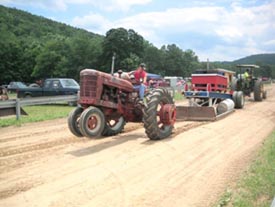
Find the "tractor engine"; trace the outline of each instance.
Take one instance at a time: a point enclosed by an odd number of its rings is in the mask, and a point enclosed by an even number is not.
[[[126,121],[136,122],[140,122],[142,119],[142,111],[140,106],[137,106],[138,94],[133,88],[132,84],[130,82],[103,72],[98,71],[91,69],[86,69],[80,72],[80,95],[79,104],[85,108],[92,105],[95,106],[99,106],[103,112],[105,116],[119,117],[122,116],[124,117]]]

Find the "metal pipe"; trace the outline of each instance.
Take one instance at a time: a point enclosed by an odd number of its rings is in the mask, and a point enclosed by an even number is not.
[[[112,77],[114,75],[114,71],[115,57],[116,53],[114,51],[112,58],[111,72]]]

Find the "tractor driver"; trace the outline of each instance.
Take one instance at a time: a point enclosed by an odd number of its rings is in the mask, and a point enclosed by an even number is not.
[[[247,69],[244,74],[244,79],[248,79],[249,77],[249,69]]]
[[[130,77],[133,76],[135,81],[134,84],[134,89],[138,89],[139,91],[139,96],[141,100],[142,101],[143,101],[144,95],[147,85],[147,80],[146,65],[143,63],[141,63],[137,69],[135,71],[131,72],[130,73]]]
[[[244,78],[245,88],[249,88],[249,84],[251,76],[249,72],[250,72],[248,68],[243,75]]]

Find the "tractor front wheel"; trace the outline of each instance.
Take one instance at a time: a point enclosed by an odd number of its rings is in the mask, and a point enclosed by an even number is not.
[[[105,118],[103,112],[99,109],[95,107],[91,106],[90,107],[84,110],[80,117],[79,124],[79,128],[82,134],[87,137],[90,138],[95,138],[101,136],[102,133],[104,129],[105,123]]]
[[[243,108],[245,103],[245,99],[244,95],[242,91],[234,91],[233,96],[233,100],[235,104],[235,108],[240,109],[242,109]]]
[[[108,119],[108,121],[106,117],[106,121],[104,129],[102,133],[103,136],[111,136],[121,133],[124,128],[124,127],[126,123],[123,117],[121,116],[120,118],[116,119]]]
[[[68,126],[70,130],[72,133],[73,134],[78,137],[83,137],[83,136],[79,128],[79,121],[82,111],[83,113],[83,108],[79,107],[76,107],[75,109],[70,112],[68,119]]]
[[[146,97],[146,102],[145,107],[143,113],[143,119],[146,135],[152,140],[159,140],[167,137],[171,135],[173,127],[176,117],[176,110],[173,99],[166,88],[159,88],[150,92]]]

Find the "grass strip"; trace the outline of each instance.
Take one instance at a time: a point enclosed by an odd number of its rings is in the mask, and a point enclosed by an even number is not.
[[[41,105],[37,106],[27,106],[23,108],[27,113],[29,115],[25,116],[21,115],[20,120],[16,120],[16,116],[2,117],[0,119],[0,127],[5,127],[14,125],[19,126],[22,124],[27,123],[42,121],[55,119],[60,118],[67,117],[69,113],[74,107],[69,106],[65,105]]]
[[[232,189],[227,189],[226,191],[215,206],[221,207],[225,206],[244,207],[270,207],[275,195],[275,130],[265,141],[262,148],[259,153],[256,159],[249,168],[249,169],[238,182],[236,186]]]

